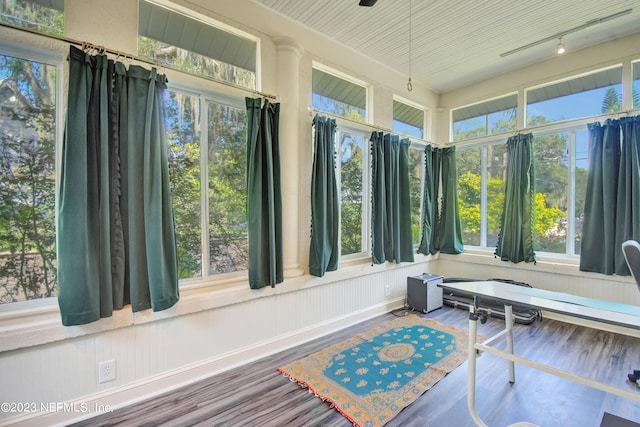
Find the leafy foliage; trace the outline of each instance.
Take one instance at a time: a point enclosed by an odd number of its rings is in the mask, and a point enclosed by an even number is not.
[[[24,0],[5,0],[0,2],[0,21],[4,22],[11,25],[37,31],[48,34],[62,36],[64,32],[64,13],[60,11],[41,5],[36,2]]]
[[[2,106],[0,121],[2,132],[0,150],[0,302],[4,303],[35,298],[54,296],[56,292],[55,225],[55,67],[2,55],[0,94]]]
[[[172,66],[197,75],[202,75],[248,88],[255,89],[256,85],[255,73],[212,58],[209,58],[193,52],[163,43],[159,41],[140,36],[138,39],[138,47],[139,55],[160,63]]]

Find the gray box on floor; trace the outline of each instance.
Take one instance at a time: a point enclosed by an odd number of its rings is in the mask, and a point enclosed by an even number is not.
[[[442,307],[443,305],[443,289],[437,285],[443,283],[443,276],[427,273],[421,275],[407,278],[407,303],[408,307],[426,313]]]

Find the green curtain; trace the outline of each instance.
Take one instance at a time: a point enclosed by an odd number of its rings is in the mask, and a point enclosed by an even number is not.
[[[458,254],[463,252],[462,229],[460,213],[457,196],[457,187],[458,177],[456,163],[456,151],[454,147],[438,149],[440,158],[438,160],[441,165],[442,187],[442,208],[439,214],[438,235],[438,249],[441,253],[454,254]]]
[[[314,133],[314,151],[311,188],[311,238],[309,260],[309,270],[311,275],[322,277],[326,271],[337,271],[339,255],[339,204],[336,180],[335,147],[336,122],[332,119],[316,115],[313,121]]]
[[[533,229],[535,190],[535,165],[533,153],[533,133],[514,135],[507,140],[507,154],[508,158],[507,173],[505,184],[505,195],[503,211],[501,219],[501,228],[495,253],[502,260],[517,263],[523,261],[536,263],[533,240]]]
[[[249,244],[248,251],[249,266],[248,271],[250,288],[256,289],[268,286],[274,287],[283,281],[282,224],[282,210],[279,147],[279,120],[280,104],[266,100],[261,108],[261,98],[246,98],[247,118],[247,201],[248,235]]]
[[[585,202],[583,230],[580,260],[580,270],[608,274],[626,275],[630,274],[622,253],[621,245],[626,239],[640,240],[640,116],[622,118],[618,120],[607,119],[603,125],[598,122],[588,125],[589,133],[589,164]]]
[[[372,259],[374,264],[384,263],[385,261],[414,262],[410,210],[408,151],[410,143],[408,139],[401,139],[396,135],[384,134],[381,132],[373,132],[371,136],[372,167]]]
[[[425,180],[424,178],[421,240],[418,252],[424,254],[434,254],[438,252],[453,254],[463,253],[462,231],[460,213],[457,198],[457,179],[455,147],[444,148],[437,148],[427,145],[424,150],[425,160]],[[442,205],[438,200],[440,195]]]
[[[58,208],[58,299],[63,325],[85,324],[112,315],[113,310],[130,303],[133,311],[151,308],[156,311],[172,307],[179,300],[174,228],[168,179],[167,144],[164,124],[163,93],[166,87],[166,79],[155,71],[132,65],[127,71],[122,63],[108,60],[105,55],[92,56],[72,46],[69,57],[68,105],[60,174],[60,188]]]

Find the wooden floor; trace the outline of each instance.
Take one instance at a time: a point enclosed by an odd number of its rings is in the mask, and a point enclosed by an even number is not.
[[[281,375],[276,368],[303,357],[392,319],[394,314],[386,314],[338,332],[152,399],[79,423],[74,426],[314,426],[351,426],[350,422],[328,404]],[[491,427],[503,427],[519,421],[531,422],[543,427],[599,427],[604,411],[640,423],[640,404],[599,391],[520,365],[516,365],[516,383],[510,384],[507,379],[506,361],[486,353],[478,358],[477,409],[485,423]],[[514,325],[516,354],[639,392],[640,388],[626,380],[627,373],[633,369],[640,369],[640,339],[577,326],[546,319],[531,325]],[[387,426],[474,427],[466,406],[467,384],[467,365],[466,361],[388,423]],[[445,307],[423,316],[468,329],[467,312]],[[483,325],[478,324],[480,334],[490,336],[504,327],[502,320],[492,319]]]

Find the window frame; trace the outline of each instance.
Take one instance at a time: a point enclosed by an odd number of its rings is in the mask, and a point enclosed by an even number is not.
[[[526,87],[524,90],[524,98],[522,108],[524,115],[524,128],[529,128],[533,129],[537,126],[529,126],[529,109],[528,96],[531,91],[560,84],[563,83],[615,69],[620,68],[621,72],[621,95],[623,100],[624,98],[625,85],[624,68],[624,64],[619,62],[607,66],[594,69],[583,73],[575,74],[565,78],[545,82],[537,85]],[[549,120],[544,126],[552,124],[569,124],[572,122],[589,118],[594,118],[604,115],[600,111],[599,113],[571,118],[556,120]],[[588,91],[581,91],[574,94],[566,95],[562,97],[550,98],[546,100],[555,99],[559,99],[564,97],[586,92]],[[621,104],[622,109],[618,112],[624,112],[624,105]],[[607,113],[610,114],[617,114],[615,113]]]
[[[27,61],[39,62],[56,68],[55,97],[55,145],[55,193],[54,200],[55,218],[54,220],[57,227],[59,203],[60,178],[59,174],[62,158],[61,154],[64,136],[65,120],[65,98],[64,94],[65,82],[63,77],[65,69],[64,65],[66,58],[65,53],[51,49],[40,48],[26,43],[15,42],[7,40],[0,40],[0,54]],[[47,306],[55,304],[57,308],[57,296],[38,298],[4,304],[0,304],[0,308],[5,307],[12,307],[8,309],[22,307],[38,307]],[[57,246],[57,232],[56,230],[56,248]],[[58,285],[56,282],[56,295]]]
[[[489,133],[489,129],[485,126],[485,134],[480,136],[470,138],[457,141],[454,141],[455,132],[454,131],[454,124],[459,122],[454,122],[453,118],[454,116],[454,111],[481,105],[485,104],[489,104],[495,101],[505,99],[516,96],[515,117],[515,123],[516,127],[522,110],[518,102],[518,93],[513,91],[506,93],[476,102],[474,102],[457,107],[451,108],[449,111],[449,141],[453,141],[455,143],[461,143],[465,141],[474,140],[478,138],[489,138],[509,133],[510,131],[494,133]],[[488,116],[492,114],[508,111],[508,110],[501,110],[485,114],[485,122],[488,122]],[[467,120],[478,117],[483,117],[481,116],[474,116],[464,120]]]
[[[393,103],[397,102],[416,109],[422,111],[423,115],[422,125],[421,130],[423,135],[419,137],[413,135],[407,134],[402,135],[409,138],[413,141],[414,140],[427,140],[427,133],[429,129],[428,124],[428,118],[429,114],[428,109],[423,106],[419,104],[397,95],[393,95]],[[393,125],[392,127],[395,132],[399,132],[395,128],[395,122],[400,120],[395,119],[395,115],[392,117]],[[393,112],[393,105],[392,110]]]
[[[214,103],[241,109],[246,109],[244,98],[208,89],[204,86],[197,86],[186,83],[173,77],[167,85],[167,90],[199,98],[199,120],[196,124],[200,148],[200,221],[201,269],[199,277],[184,278],[179,280],[179,289],[206,286],[246,279],[247,269],[230,272],[215,274],[209,274],[209,208],[208,189],[209,185],[208,162],[208,120],[209,104]]]
[[[350,261],[366,257],[371,255],[371,192],[371,164],[370,133],[363,129],[345,124],[339,124],[337,127],[334,142],[334,147],[336,154],[336,182],[338,189],[338,197],[340,225],[338,239],[340,255],[340,260],[345,261]],[[339,157],[341,139],[344,134],[361,136],[364,142],[363,151],[362,169],[361,173],[362,181],[361,245],[361,250],[350,254],[342,255],[342,182],[341,175],[342,165]]]
[[[313,73],[313,69],[316,69],[335,78],[340,79],[363,88],[365,92],[364,122],[361,123],[370,123],[372,117],[370,103],[371,96],[370,91],[371,85],[364,81],[318,62],[312,60],[312,75]],[[333,115],[357,122],[356,120],[351,119],[347,116],[340,115],[335,112],[323,110],[317,107],[313,106],[313,96],[316,92],[313,91],[313,77],[311,77],[312,82],[311,93],[312,103],[312,108],[327,114]],[[357,107],[357,106],[346,104],[352,107]],[[340,101],[329,98],[339,103]],[[319,94],[317,95],[324,96]]]
[[[255,59],[255,88],[249,88],[230,82],[209,77],[191,72],[172,65],[166,65],[166,68],[174,68],[180,72],[193,75],[196,78],[208,78],[220,83],[234,87],[238,87],[244,90],[254,91],[260,91],[262,87],[261,56],[261,38],[208,16],[197,12],[196,11],[172,2],[168,0],[142,0],[156,7],[160,7],[181,15],[193,20],[199,21],[205,24],[228,33],[232,35],[250,40],[256,44]],[[139,43],[140,35],[137,30],[136,49],[139,50]],[[201,54],[194,52],[204,58],[208,58]],[[218,61],[225,62],[215,58],[209,58]],[[140,7],[138,4],[138,12]],[[178,48],[186,50],[186,49],[178,47]]]

